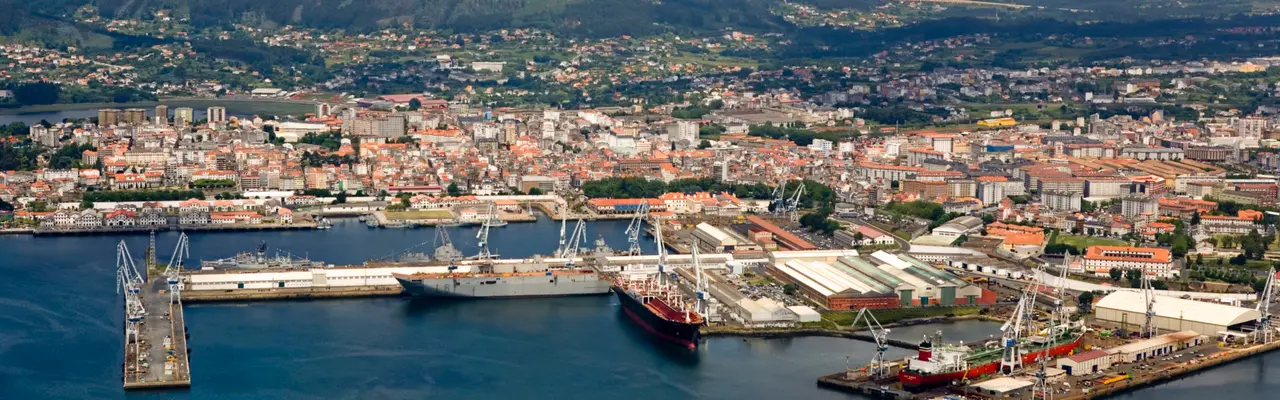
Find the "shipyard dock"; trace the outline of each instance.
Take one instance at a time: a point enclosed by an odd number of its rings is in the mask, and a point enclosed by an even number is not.
[[[1149,361],[1121,364],[1115,364],[1111,371],[1077,377],[1061,376],[1049,382],[1055,400],[1088,400],[1111,397],[1150,386],[1168,382],[1205,370],[1270,352],[1280,348],[1280,341],[1240,348],[1225,347],[1211,341],[1204,344],[1188,347]],[[914,393],[903,390],[896,377],[899,366],[904,365],[906,360],[891,360],[891,374],[883,379],[873,381],[859,369],[839,372],[819,377],[816,384],[821,388],[885,399],[927,399],[952,395],[1031,400],[1037,399],[1030,386],[1035,378],[1030,370],[1026,369],[1009,377],[997,375],[992,379],[973,382],[966,386],[945,387],[926,392]],[[983,392],[988,387],[1016,388],[1007,392],[997,393]]]
[[[183,309],[180,299],[171,300],[166,280],[162,278],[143,282],[138,298],[147,311],[138,324],[136,340],[128,333],[127,321],[124,347],[123,386],[126,390],[165,389],[189,388],[191,383],[188,347]]]

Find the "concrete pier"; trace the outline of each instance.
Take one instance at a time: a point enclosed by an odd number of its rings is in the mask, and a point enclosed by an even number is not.
[[[123,387],[127,390],[186,388],[191,384],[190,368],[184,316],[180,300],[171,302],[167,281],[162,278],[147,281],[142,288],[140,297],[147,312],[139,326],[138,341],[133,342],[126,332],[124,346],[125,358],[123,368]]]

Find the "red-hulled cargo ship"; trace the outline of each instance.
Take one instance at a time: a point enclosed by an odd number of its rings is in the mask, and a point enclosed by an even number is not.
[[[622,311],[631,319],[658,338],[696,350],[700,340],[700,328],[704,321],[703,316],[687,307],[674,292],[675,289],[651,279],[631,282],[618,280],[612,288],[620,303]]]
[[[991,342],[977,348],[963,345],[934,345],[927,339],[920,344],[919,354],[914,358],[910,358],[898,376],[905,389],[914,390],[930,388],[968,379],[972,380],[982,376],[999,372],[1004,351],[998,342]],[[1046,355],[1045,348],[1048,340],[1048,357],[1055,358],[1070,354],[1078,348],[1082,333],[1074,329],[1070,329],[1051,338],[1036,336],[1020,341],[1018,345],[1023,365],[1032,365]]]

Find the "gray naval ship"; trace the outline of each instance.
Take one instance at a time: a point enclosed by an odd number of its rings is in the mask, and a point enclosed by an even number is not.
[[[297,257],[287,253],[281,254],[278,250],[275,256],[267,256],[267,245],[264,240],[257,248],[255,252],[244,252],[229,258],[201,261],[202,269],[259,269],[324,268],[326,263]]]
[[[525,262],[515,263],[485,264],[476,266],[474,272],[453,273],[392,274],[408,294],[414,296],[431,297],[489,298],[496,297],[536,297],[590,295],[604,295],[609,293],[611,282],[590,269],[555,268],[536,258]],[[455,266],[449,266],[451,271],[456,270]]]

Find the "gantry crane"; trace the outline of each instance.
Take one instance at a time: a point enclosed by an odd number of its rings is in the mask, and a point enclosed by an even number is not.
[[[876,352],[867,368],[868,377],[873,381],[888,377],[890,370],[890,366],[885,360],[885,353],[888,349],[887,337],[889,330],[882,327],[871,311],[867,308],[861,308],[849,328],[854,329],[861,323],[866,326],[872,337],[876,346]],[[848,374],[853,371],[847,371]]]

